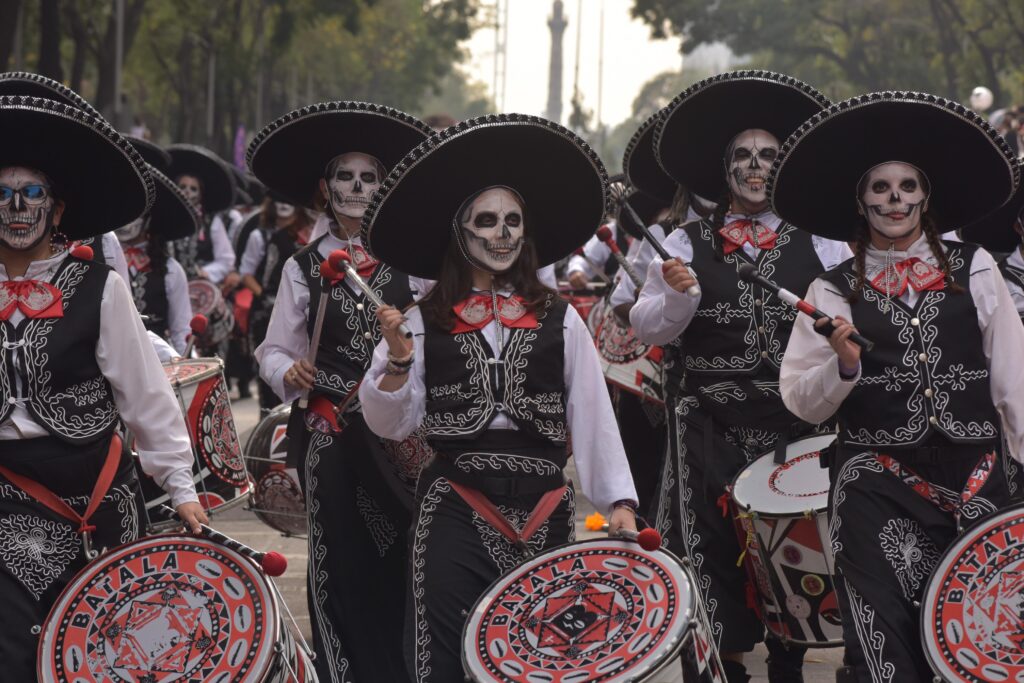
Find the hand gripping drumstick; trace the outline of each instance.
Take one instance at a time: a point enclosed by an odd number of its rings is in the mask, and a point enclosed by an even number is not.
[[[272,577],[277,577],[283,575],[287,568],[287,559],[279,553],[274,551],[262,552],[256,550],[205,525],[200,525],[204,536],[210,540],[220,544],[246,557],[262,568],[265,574]],[[163,509],[176,515],[176,511],[166,505],[161,505]]]
[[[351,282],[357,286],[364,293],[367,298],[379,308],[383,307],[387,305],[377,294],[373,289],[369,287],[363,279],[351,265],[351,259],[348,253],[343,250],[334,250],[329,257],[330,266],[339,272],[344,270]],[[406,338],[412,338],[412,333],[403,322],[398,329]]]
[[[745,281],[758,284],[772,292],[783,301],[791,305],[799,311],[810,316],[815,320],[832,320],[832,317],[822,312],[793,293],[781,287],[763,276],[752,264],[744,263],[738,267],[738,275]],[[869,352],[873,349],[874,343],[857,333],[852,333],[849,340]],[[830,336],[834,328],[828,324],[824,329],[815,327],[815,331],[824,336]]]
[[[658,255],[664,261],[668,261],[674,259],[667,251],[653,236],[644,222],[628,202],[624,202],[622,205],[629,213],[634,222],[638,226],[643,237],[652,247]],[[697,298],[701,296],[701,291],[699,283],[689,286],[686,292],[691,298]],[[690,273],[696,280],[696,273],[690,268]]]
[[[597,264],[585,254],[583,247],[580,247],[573,251],[573,255],[581,257],[593,270],[600,280],[607,284],[611,284],[610,279],[605,275],[603,266]]]
[[[652,528],[647,528],[638,532],[630,530],[622,529],[616,532],[615,536],[627,540],[635,542],[643,549],[647,551],[653,551],[659,549],[662,543],[662,538],[659,532]],[[609,526],[604,517],[604,516],[596,512],[586,518],[585,523],[587,529],[593,531],[608,531]]]
[[[637,289],[642,287],[643,283],[636,271],[626,259],[611,233],[611,229],[607,226],[603,226],[598,229],[596,234],[599,239],[606,244],[622,269],[632,281]]]
[[[205,333],[208,325],[208,320],[204,314],[197,314],[190,320],[190,328],[192,333],[189,337],[184,351],[182,357],[187,358],[191,357],[193,349],[198,337]]]

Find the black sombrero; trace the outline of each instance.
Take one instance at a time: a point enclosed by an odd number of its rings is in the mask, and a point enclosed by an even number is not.
[[[235,189],[234,178],[227,164],[212,151],[200,146],[188,144],[174,144],[166,148],[171,157],[171,165],[166,175],[176,182],[181,175],[191,175],[197,177],[202,184],[202,202],[204,211],[211,215],[229,208],[234,203]]]
[[[125,136],[128,141],[133,145],[146,163],[163,173],[167,174],[171,165],[171,157],[169,153],[160,146],[148,140],[132,136]]]
[[[376,157],[389,172],[408,152],[432,133],[431,129],[414,117],[393,108],[365,102],[335,101],[311,105],[282,116],[259,132],[248,147],[247,160],[251,171],[264,185],[290,198],[292,204],[313,208],[319,180],[323,178],[327,164],[340,154],[357,152]]]
[[[668,204],[672,203],[678,184],[664,171],[655,156],[654,145],[654,136],[657,125],[666,112],[662,109],[646,120],[634,134],[628,143],[623,157],[622,168],[631,186]]]
[[[0,95],[23,95],[43,98],[69,105],[85,111],[96,118],[103,119],[97,110],[86,100],[76,92],[57,81],[35,73],[17,71],[0,73]]]
[[[967,240],[981,245],[991,252],[1000,253],[1010,252],[1018,248],[1021,244],[1021,238],[1015,230],[1014,225],[1024,214],[1024,180],[1018,186],[1017,190],[1008,202],[987,216],[963,229],[964,236]],[[1018,160],[1018,168],[1022,166]]]
[[[669,206],[666,202],[639,190],[633,190],[624,200],[623,204],[628,204],[644,223],[642,227],[646,228],[653,224],[658,214]],[[623,228],[627,233],[636,239],[644,239],[641,228],[634,219],[632,214],[623,206],[619,211],[617,221],[619,226]]]
[[[881,92],[859,96],[836,104],[808,120],[784,143],[765,187],[775,212],[785,220],[809,232],[837,240],[854,240],[862,223],[855,189],[864,173],[882,162],[897,161],[913,164],[927,175],[931,191],[928,211],[938,219],[940,230],[949,230],[973,223],[1005,203],[1017,188],[1020,170],[1004,140],[985,120],[958,103],[933,95],[911,92]]]
[[[169,241],[191,236],[198,230],[202,218],[173,180],[151,166],[150,171],[155,181],[156,195],[154,203],[150,210],[149,230],[163,240]]]
[[[806,120],[829,105],[829,100],[814,88],[792,77],[768,71],[746,70],[720,74],[698,82],[678,95],[666,108],[656,127],[654,135],[654,154],[666,173],[677,182],[699,196],[716,202],[728,191],[724,159],[728,145],[737,134],[748,129],[763,129],[775,135],[781,143]]]
[[[85,239],[123,226],[146,212],[154,200],[154,182],[145,164],[134,148],[105,121],[77,107],[47,99],[27,96],[0,96],[0,128],[9,132],[0,148],[0,167],[23,166],[36,169],[46,174],[53,183],[55,196],[66,204],[58,230],[72,239]]]
[[[479,190],[498,185],[510,187],[521,195],[526,205],[526,229],[533,239],[541,266],[554,263],[584,243],[601,224],[607,202],[607,173],[600,159],[584,141],[564,127],[539,117],[515,114],[497,114],[469,120],[439,132],[412,150],[394,169],[371,200],[362,222],[364,242],[373,254],[402,272],[436,280],[453,231],[453,221],[464,201]]]

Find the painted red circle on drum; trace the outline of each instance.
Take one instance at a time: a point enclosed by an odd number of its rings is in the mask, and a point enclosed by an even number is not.
[[[471,669],[499,681],[582,680],[595,682],[621,680],[655,669],[681,641],[692,616],[690,586],[669,554],[657,552],[649,554],[620,543],[590,542],[563,547],[536,559],[499,581],[478,605],[467,631],[465,646]]]
[[[776,467],[769,477],[769,486],[771,490],[781,496],[800,498],[809,498],[823,495],[828,493],[828,487],[818,491],[809,491],[805,488],[808,480],[805,476],[794,479],[794,485],[790,485],[790,476],[803,467],[811,466],[817,468],[819,467],[819,452],[815,451],[798,456],[783,464]]]
[[[934,669],[947,680],[979,682],[1024,680],[1024,507],[1018,506],[992,516],[967,531],[947,552],[937,567],[928,585],[922,614],[925,651]]]
[[[276,607],[267,584],[253,565],[233,551],[202,538],[159,536],[137,541],[105,555],[75,578],[58,600],[47,621],[40,646],[40,681],[74,683],[83,680],[130,682],[262,680],[275,658],[274,645],[278,636]]]

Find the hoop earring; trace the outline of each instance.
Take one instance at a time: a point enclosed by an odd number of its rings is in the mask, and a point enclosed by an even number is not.
[[[65,249],[69,245],[70,241],[67,235],[59,231],[56,226],[51,229],[50,242],[51,251],[56,252]]]

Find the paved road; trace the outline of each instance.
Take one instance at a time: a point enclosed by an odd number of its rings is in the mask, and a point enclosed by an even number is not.
[[[303,633],[309,634],[309,620],[306,607],[306,590],[305,575],[307,563],[306,543],[304,539],[286,538],[263,524],[248,510],[234,509],[213,520],[214,525],[221,531],[259,550],[274,550],[283,554],[288,559],[288,572],[276,582]],[[834,671],[841,663],[842,649],[811,649],[805,659],[805,683],[832,683],[835,679]],[[254,399],[233,401],[233,413],[243,445],[258,421],[258,406]],[[764,659],[767,654],[762,645],[747,657],[747,664],[754,681],[759,682],[767,681]],[[586,531],[583,525],[584,517],[594,510],[582,494],[577,493],[577,525],[579,538],[587,538],[596,535]]]

